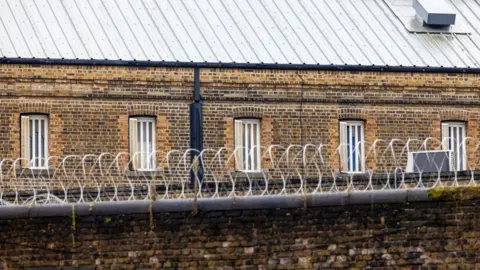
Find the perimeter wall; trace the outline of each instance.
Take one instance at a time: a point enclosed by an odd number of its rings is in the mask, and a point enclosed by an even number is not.
[[[34,269],[38,267],[62,267],[72,269],[212,268],[221,269],[307,269],[344,268],[360,269],[366,267],[382,268],[463,269],[480,269],[480,202],[477,198],[461,201],[435,201],[404,204],[386,204],[335,206],[301,209],[274,209],[200,212],[195,215],[191,212],[104,216],[71,216],[5,220],[0,220],[0,269]]]

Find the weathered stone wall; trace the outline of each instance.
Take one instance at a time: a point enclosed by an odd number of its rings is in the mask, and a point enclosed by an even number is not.
[[[79,266],[101,269],[179,268],[256,269],[292,269],[359,268],[370,267],[374,268],[471,269],[480,269],[480,200],[437,202],[407,204],[341,206],[304,209],[278,209],[247,211],[226,211],[191,213],[172,213],[166,214],[74,217],[57,217],[30,219],[0,220],[0,269],[14,269],[40,267]]]
[[[334,159],[331,163],[336,166],[335,149],[338,144],[338,123],[340,119],[359,119],[365,121],[366,139],[371,142],[377,139],[440,137],[440,122],[449,120],[467,122],[467,136],[473,138],[469,143],[469,149],[473,149],[480,132],[480,76],[473,74],[408,73],[329,71],[246,70],[224,69],[201,69],[201,92],[204,103],[204,146],[208,148],[233,147],[233,118],[238,117],[261,117],[262,145],[278,144],[285,145],[306,143],[327,144],[326,155]],[[176,68],[24,65],[0,65],[0,157],[20,157],[19,121],[21,113],[43,113],[49,115],[49,155],[60,155],[112,152],[128,152],[128,117],[134,115],[148,115],[157,117],[157,145],[160,151],[189,148],[189,118],[188,106],[193,100],[193,69]],[[474,166],[478,157],[469,155],[472,169],[480,169]]]

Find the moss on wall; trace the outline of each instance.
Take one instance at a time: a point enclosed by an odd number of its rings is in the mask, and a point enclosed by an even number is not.
[[[470,186],[468,187],[443,187],[433,188],[428,191],[429,197],[433,199],[433,200],[452,201],[476,200],[480,199],[480,186]]]

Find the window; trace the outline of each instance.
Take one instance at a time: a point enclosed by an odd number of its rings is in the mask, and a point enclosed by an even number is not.
[[[129,121],[129,136],[130,152],[130,156],[132,160],[132,168],[135,170],[141,170],[146,171],[155,170],[155,162],[156,158],[155,151],[155,118],[151,117],[131,117]]]
[[[451,150],[453,155],[453,163],[457,171],[461,171],[466,170],[466,149],[464,140],[466,136],[466,130],[465,123],[461,122],[446,122],[442,124],[442,146],[443,150]],[[453,170],[453,168],[450,169]]]
[[[260,140],[260,123],[258,119],[236,119],[235,122],[235,138],[236,160],[236,169],[243,171],[258,171],[261,169]]]
[[[22,163],[22,167],[27,167],[36,169],[47,168],[48,166],[48,117],[45,115],[21,115],[21,141]]]
[[[348,172],[365,172],[364,149],[364,123],[361,121],[340,121],[340,149],[341,171]]]

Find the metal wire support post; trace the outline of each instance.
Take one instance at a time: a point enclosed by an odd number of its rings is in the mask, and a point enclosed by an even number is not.
[[[198,213],[198,206],[197,202],[198,196],[198,186],[199,180],[198,176],[199,168],[199,157],[195,155],[192,166],[192,170],[194,175],[194,193],[195,195],[193,203],[193,215],[197,215]]]

